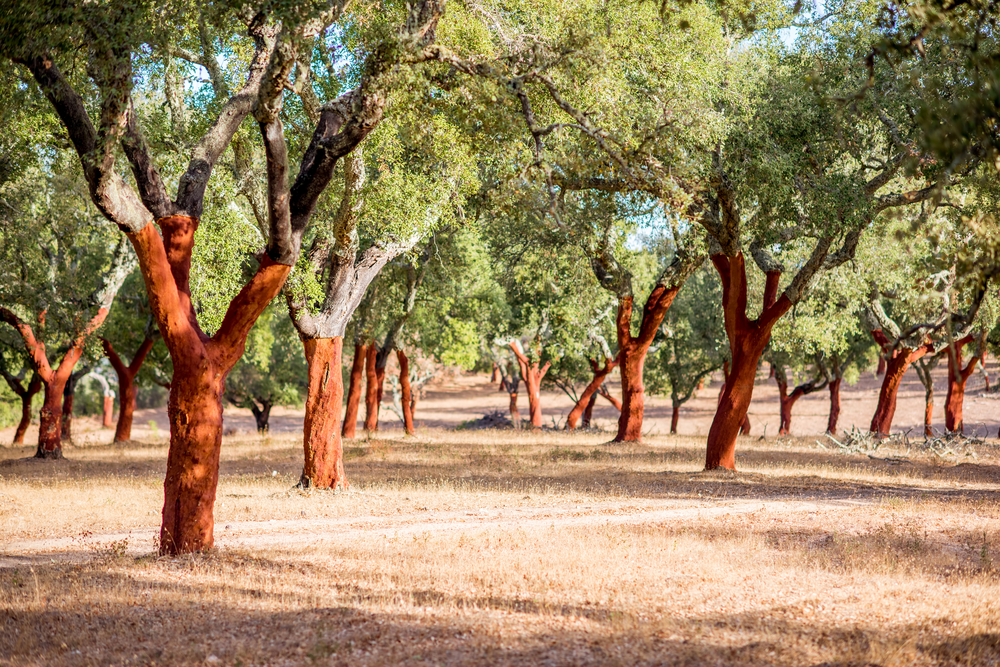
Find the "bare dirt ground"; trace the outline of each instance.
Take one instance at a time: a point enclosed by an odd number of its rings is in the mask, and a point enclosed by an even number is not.
[[[249,435],[250,416],[229,411],[216,510],[216,549],[210,554],[180,558],[155,557],[167,433],[165,414],[146,411],[137,441],[121,448],[105,444],[111,433],[79,419],[77,440],[64,461],[31,461],[32,448],[0,448],[0,666],[12,665],[826,665],[1000,665],[1000,447],[994,438],[975,446],[976,457],[939,456],[914,446],[851,454],[817,444],[825,424],[825,394],[798,402],[793,439],[772,437],[777,409],[774,384],[761,377],[753,410],[755,433],[738,444],[739,473],[702,472],[703,436],[666,436],[670,409],[654,399],[643,445],[608,445],[609,432],[456,431],[444,428],[506,406],[506,397],[479,377],[462,376],[427,393],[417,409],[424,426],[416,438],[404,438],[388,412],[381,437],[344,443],[350,491],[305,493],[292,488],[301,469],[300,415],[290,409],[276,415],[271,436]],[[866,425],[875,401],[864,381],[845,396],[843,425]],[[896,418],[902,430],[923,423],[923,390],[915,378],[905,388]],[[682,416],[682,430],[707,430],[718,386],[709,386]],[[973,399],[974,386],[965,413],[996,431],[993,398]],[[565,414],[569,400],[546,394],[547,415]],[[612,412],[602,407],[599,426],[612,427]]]

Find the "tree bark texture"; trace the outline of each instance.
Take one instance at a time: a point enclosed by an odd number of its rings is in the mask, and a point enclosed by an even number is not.
[[[513,351],[518,362],[521,378],[525,382],[529,403],[529,418],[533,427],[538,428],[543,425],[540,401],[540,384],[551,365],[549,361],[540,367],[540,361],[531,362],[516,343],[511,341],[510,346]],[[512,403],[515,410],[517,404]]]
[[[341,371],[343,338],[339,337],[332,338],[306,339],[304,343],[308,369],[308,388],[305,417],[304,434],[305,464],[299,484],[305,488],[313,487],[323,489],[342,487],[346,489],[349,485],[344,472],[341,432],[341,412],[343,396],[343,383]]]
[[[621,409],[616,437],[611,442],[637,442],[641,440],[644,411],[644,389],[643,374],[644,362],[655,335],[683,282],[668,287],[659,283],[654,287],[645,303],[638,335],[633,336],[630,330],[634,298],[630,295],[619,298],[616,320],[617,340],[619,352],[618,358],[622,389]]]
[[[571,430],[576,428],[587,407],[591,402],[591,398],[595,398],[606,377],[618,364],[617,359],[606,359],[601,367],[596,360],[587,359],[593,372],[593,379],[584,390],[568,415],[566,429]]]
[[[948,354],[948,388],[945,406],[945,427],[948,432],[964,433],[963,407],[966,383],[973,373],[977,364],[981,359],[981,355],[974,355],[966,366],[962,367],[962,349],[974,340],[973,336],[969,335],[953,343],[953,354]]]
[[[709,431],[705,469],[709,470],[721,467],[735,470],[735,450],[737,437],[743,428],[752,398],[757,367],[761,356],[770,339],[772,327],[792,305],[786,294],[776,299],[780,271],[767,271],[762,311],[757,320],[750,320],[746,313],[748,300],[745,261],[743,253],[731,257],[721,254],[713,255],[711,259],[720,277],[723,288],[723,307],[726,331],[730,347],[730,364],[716,413]]]
[[[356,342],[350,377],[346,409],[341,436],[345,438],[355,438],[360,404],[361,388],[363,382],[368,349],[368,345]]]
[[[597,393],[602,397],[604,397],[617,410],[621,413],[623,408],[623,403],[612,395],[611,395],[606,384],[602,384]]]
[[[916,349],[900,346],[890,349],[890,343],[882,330],[872,330],[872,336],[882,348],[886,361],[886,366],[880,391],[877,407],[870,426],[870,432],[885,435],[890,433],[899,388],[906,371],[913,362],[921,358],[932,349],[930,345],[924,345]]]
[[[168,407],[171,434],[164,488],[164,504],[160,536],[160,553],[175,554],[211,549],[214,543],[214,511],[222,433],[222,402],[225,378],[243,352],[249,330],[271,300],[280,290],[291,269],[289,265],[276,263],[265,255],[253,277],[232,301],[220,327],[213,337],[207,336],[198,325],[190,294],[190,268],[197,218],[177,215],[157,219],[163,238],[156,231],[156,225],[149,225],[129,236],[140,262],[152,311],[172,359],[174,370]]]
[[[378,429],[378,415],[379,411],[378,388],[377,371],[376,367],[377,347],[373,341],[368,347],[366,358],[365,372],[366,376],[366,392],[365,401],[366,413],[364,427],[367,434],[375,433]]]
[[[102,339],[103,348],[116,373],[119,385],[119,401],[120,405],[114,440],[115,444],[130,441],[136,403],[136,396],[135,377],[140,369],[148,353],[156,342],[148,335],[142,342],[134,355],[131,363],[126,365],[113,348],[112,344],[106,339]]]
[[[514,429],[521,430],[521,419],[517,403],[520,381],[518,377],[513,375],[503,377],[502,385],[509,396],[509,409],[511,422]]]
[[[672,402],[671,422],[670,429],[670,434],[677,434],[677,430],[679,419],[679,412],[681,404],[677,402]]]
[[[407,355],[402,349],[397,349],[397,357],[399,365],[399,378],[400,384],[402,409],[404,417],[404,426],[406,435],[415,435],[414,416],[414,410],[415,404],[412,397],[412,390],[409,375],[409,367]]]

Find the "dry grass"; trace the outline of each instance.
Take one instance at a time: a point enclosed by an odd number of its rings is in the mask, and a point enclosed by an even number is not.
[[[916,456],[897,463],[824,451],[811,439],[740,443],[740,474],[700,473],[703,443],[695,438],[657,438],[642,446],[608,446],[600,434],[439,432],[414,439],[348,443],[349,493],[301,493],[290,490],[299,473],[299,444],[294,438],[226,439],[216,516],[219,548],[210,555],[165,560],[152,556],[165,456],[164,444],[73,449],[67,462],[22,461],[30,450],[0,450],[0,566],[0,665],[371,665],[546,664],[807,665],[1000,665],[1000,461],[992,449],[973,464]]]

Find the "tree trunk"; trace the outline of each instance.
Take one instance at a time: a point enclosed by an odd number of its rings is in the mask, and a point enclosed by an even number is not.
[[[528,396],[530,421],[533,427],[538,428],[543,425],[540,401],[540,385],[551,364],[547,362],[540,368],[540,360],[531,363],[515,341],[509,344],[514,353],[519,365],[521,377],[525,384]]]
[[[840,389],[842,377],[837,376],[829,383],[830,403],[830,408],[827,429],[827,433],[833,435],[837,435],[837,429],[841,407]]]
[[[63,393],[61,412],[61,441],[71,444],[73,443],[72,431],[74,402],[77,380],[72,373],[65,383]]]
[[[200,330],[192,303],[189,281],[191,255],[198,218],[177,215],[157,219],[163,237],[151,223],[138,232],[128,234],[138,257],[150,299],[150,306],[171,356],[173,368],[168,412],[171,426],[159,551],[170,555],[211,549],[214,543],[214,504],[219,472],[218,468],[222,437],[222,402],[225,378],[242,354],[249,331],[267,305],[280,290],[291,269],[290,265],[277,263],[265,254],[255,274],[231,302],[221,325],[212,338]]]
[[[308,392],[305,415],[304,436],[305,464],[299,484],[304,488],[313,487],[323,489],[342,487],[346,489],[349,485],[344,472],[341,433],[341,411],[343,396],[343,382],[341,372],[343,338],[339,337],[329,338],[307,339],[304,343],[308,367]]]
[[[880,390],[878,404],[870,426],[870,432],[885,435],[890,433],[893,418],[895,410],[898,391],[906,371],[913,362],[923,357],[931,349],[928,344],[916,349],[901,347],[889,350],[889,342],[881,330],[875,330],[871,334],[883,349],[885,355],[887,355],[885,372]]]
[[[623,408],[622,402],[617,399],[613,396],[609,392],[606,385],[602,385],[598,391],[598,395],[602,396],[616,408],[620,413]]]
[[[113,414],[113,409],[114,401],[113,396],[107,395],[103,397],[102,426],[104,428],[109,428],[114,425]]]
[[[583,415],[588,406],[592,406],[591,399],[596,399],[597,393],[607,376],[617,365],[617,359],[606,359],[603,367],[598,366],[597,361],[588,359],[593,373],[593,378],[580,396],[574,407],[567,416],[567,430],[571,430],[576,428],[581,416]],[[589,421],[584,425],[589,425]]]
[[[925,388],[925,400],[924,423],[924,433],[925,437],[929,437],[933,435],[932,425],[933,401],[933,381],[927,386]]]
[[[517,403],[518,393],[520,380],[515,376],[509,376],[504,378],[504,383],[509,396],[509,410],[513,429],[520,430],[521,426],[521,421]]]
[[[966,367],[962,367],[962,350],[965,345],[974,341],[971,335],[956,341],[953,346],[953,354],[948,354],[948,388],[945,409],[945,427],[948,432],[964,433],[963,406],[966,383],[974,371],[981,357],[977,355],[972,357]]]
[[[582,427],[587,428],[591,427],[593,409],[596,403],[598,393],[593,393],[590,398],[583,413],[581,423]]]
[[[785,369],[775,364],[771,364],[771,376],[775,378],[779,388],[779,400],[780,410],[779,435],[789,435],[793,408],[798,399],[805,395],[812,393],[826,386],[826,382],[819,384],[815,381],[806,382],[794,388],[790,395],[787,390],[787,375]]]
[[[138,348],[130,364],[126,366],[107,339],[102,339],[102,345],[116,373],[119,385],[119,400],[120,406],[114,439],[114,443],[122,443],[131,440],[131,432],[136,404],[136,389],[134,381],[145,359],[155,342],[151,336],[147,335]]]
[[[26,432],[29,427],[31,422],[32,406],[33,397],[42,389],[42,382],[37,373],[33,373],[32,377],[27,387],[24,392],[19,392],[22,406],[20,420],[17,426],[12,444],[17,445],[23,445]]]
[[[35,458],[52,459],[62,459],[62,433],[63,395],[68,377],[64,378],[59,373],[49,382],[44,384],[43,404],[40,411],[39,424],[39,439]]]
[[[672,401],[672,409],[670,430],[670,434],[674,435],[677,434],[677,430],[679,418],[679,412],[681,404],[676,401]]]
[[[364,426],[366,433],[370,435],[378,430],[379,401],[378,396],[379,391],[376,365],[377,347],[373,341],[368,348],[366,358],[366,415]]]
[[[637,442],[641,440],[644,411],[644,392],[643,371],[645,358],[657,331],[683,282],[668,287],[659,283],[654,287],[644,305],[639,334],[633,337],[631,333],[631,321],[633,305],[633,296],[619,297],[616,325],[622,392],[621,409],[617,433],[612,442]]]
[[[251,410],[254,417],[258,433],[263,434],[269,432],[269,417],[272,406],[271,401],[262,401],[260,406],[257,405],[255,400],[251,399]]]
[[[397,350],[397,357],[399,365],[399,379],[400,383],[402,408],[404,419],[404,426],[406,435],[415,435],[415,430],[413,415],[413,411],[414,403],[412,399],[412,393],[409,375],[408,359],[403,349]]]
[[[745,260],[741,253],[733,257],[720,254],[711,258],[721,280],[723,288],[723,307],[726,331],[730,347],[730,363],[715,416],[709,431],[706,454],[706,470],[722,467],[735,470],[735,448],[738,435],[745,429],[749,432],[748,411],[752,398],[757,367],[761,356],[770,338],[772,328],[781,316],[791,308],[791,301],[784,295],[776,299],[780,275],[778,271],[767,271],[761,315],[755,321],[747,317],[747,289]]]
[[[355,349],[350,378],[346,410],[342,430],[342,438],[355,438],[360,403],[361,389],[365,368],[368,346],[364,344],[355,343]]]
[[[886,372],[887,364],[886,360],[884,356],[880,354],[878,358],[878,362],[876,372],[876,376],[882,376]]]

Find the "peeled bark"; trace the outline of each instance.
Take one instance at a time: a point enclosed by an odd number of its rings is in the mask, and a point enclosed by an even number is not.
[[[140,262],[150,300],[150,306],[172,358],[174,370],[168,408],[171,432],[164,488],[164,500],[159,549],[161,554],[177,554],[210,549],[214,543],[214,509],[222,435],[222,402],[225,378],[242,354],[249,331],[272,298],[280,291],[291,269],[290,265],[277,263],[265,255],[254,276],[233,300],[218,331],[210,338],[199,327],[191,299],[189,280],[191,255],[198,219],[186,216],[170,216],[156,221],[163,232],[162,240],[153,224],[129,236]]]
[[[618,358],[622,389],[621,411],[616,436],[612,442],[637,442],[641,440],[644,411],[644,388],[643,375],[644,361],[658,329],[681,286],[682,281],[669,287],[661,284],[656,285],[647,299],[644,307],[638,336],[633,336],[631,332],[633,296],[620,297],[616,320],[617,338],[619,353]]]
[[[0,320],[8,323],[17,330],[25,344],[31,364],[41,381],[44,389],[44,398],[39,420],[39,439],[35,458],[56,459],[62,458],[62,434],[63,394],[75,366],[82,355],[86,340],[106,319],[111,300],[118,289],[119,282],[103,295],[102,304],[95,315],[73,341],[57,367],[53,369],[49,363],[44,344],[37,340],[32,328],[7,309],[0,307]],[[39,318],[39,323],[44,326],[45,315],[43,311]]]
[[[308,365],[308,395],[305,414],[304,435],[305,464],[299,483],[304,488],[313,487],[323,489],[342,487],[346,489],[349,485],[344,472],[341,433],[341,412],[343,396],[343,384],[341,372],[343,338],[339,337],[330,338],[308,339],[304,341],[305,352]]]
[[[933,401],[933,386],[932,384],[927,388],[925,388],[925,404],[924,427],[924,433],[927,438],[933,435],[932,423]]]
[[[517,401],[520,381],[518,377],[514,376],[505,376],[503,382],[506,390],[509,395],[509,408],[510,416],[513,428],[517,430],[521,429],[521,419],[517,405]]]
[[[798,399],[805,395],[818,391],[826,386],[826,382],[819,383],[813,381],[799,385],[789,394],[788,389],[787,376],[784,369],[772,363],[771,368],[771,375],[775,378],[779,388],[780,421],[779,426],[779,435],[789,435],[793,408]]]
[[[136,398],[135,377],[140,369],[148,353],[152,348],[155,341],[148,335],[142,342],[134,355],[131,363],[126,365],[113,348],[112,344],[106,339],[102,339],[104,350],[116,373],[119,385],[119,400],[120,406],[114,439],[114,443],[122,443],[131,440],[131,432],[136,404]]]
[[[357,422],[360,404],[361,388],[364,374],[368,348],[366,344],[355,343],[355,349],[350,378],[346,410],[342,430],[342,438],[355,438]]]
[[[566,429],[571,430],[577,428],[580,418],[591,403],[591,398],[596,396],[606,377],[617,365],[617,359],[606,359],[602,368],[596,360],[587,359],[593,372],[593,378],[581,395],[573,408],[568,415]]]
[[[887,364],[885,357],[883,355],[879,355],[878,360],[877,367],[875,372],[876,376],[882,376],[886,372]]]
[[[730,345],[730,363],[716,413],[709,432],[706,456],[706,471],[720,467],[735,469],[735,452],[736,440],[748,419],[748,409],[752,398],[757,367],[761,356],[770,339],[772,327],[793,304],[786,294],[776,300],[780,271],[767,271],[762,311],[757,320],[750,320],[747,315],[747,289],[745,260],[742,254],[731,257],[720,254],[712,256],[712,261],[719,274],[723,288],[723,307],[727,337]]]
[[[673,400],[672,406],[670,434],[677,434],[677,430],[679,419],[679,412],[681,404]]]
[[[842,377],[836,377],[829,383],[830,403],[830,408],[827,428],[826,432],[832,435],[836,435],[841,407],[840,389],[842,381]]]
[[[107,395],[103,397],[102,424],[102,428],[109,428],[114,424],[113,415],[113,407],[114,401],[113,396]]]
[[[919,360],[914,367],[921,382],[924,387],[925,391],[924,432],[925,437],[929,437],[933,435],[932,422],[934,395],[934,383],[932,371],[936,363],[936,359],[929,359]]]
[[[72,373],[64,386],[63,394],[61,420],[61,438],[62,442],[73,444],[72,433],[73,415],[76,381]]]
[[[886,367],[879,395],[877,407],[870,426],[870,432],[885,435],[890,433],[893,418],[896,406],[897,395],[905,372],[913,362],[927,354],[933,348],[928,344],[915,349],[902,346],[890,350],[890,343],[881,330],[873,330],[872,335],[882,348],[886,359]]]
[[[374,342],[369,345],[367,352],[365,372],[366,370],[366,415],[364,424],[364,428],[367,434],[372,434],[378,430],[378,418],[380,401],[378,395],[378,382],[376,365],[377,347]]]
[[[0,360],[0,372],[4,377],[11,389],[19,398],[21,402],[21,415],[12,443],[14,445],[23,445],[26,432],[30,426],[32,411],[32,402],[34,397],[42,388],[42,382],[40,377],[36,372],[32,372],[30,381],[26,387],[23,383],[22,379],[9,374],[2,365],[2,360]]]
[[[948,355],[948,389],[945,407],[945,427],[948,432],[964,433],[963,407],[966,383],[971,376],[981,358],[981,354],[972,357],[967,365],[963,369],[962,362],[962,348],[973,341],[973,337],[969,335],[955,342],[953,346],[953,353]]]
[[[530,362],[515,340],[509,344],[514,353],[518,363],[521,377],[526,386],[529,404],[529,416],[532,426],[536,428],[543,426],[540,402],[540,384],[551,365],[550,361],[540,367],[540,361]]]
[[[412,392],[409,374],[408,358],[402,349],[396,351],[399,365],[399,376],[401,395],[401,405],[404,418],[404,427],[406,435],[414,435],[415,431],[413,415],[415,405],[412,396]]]

